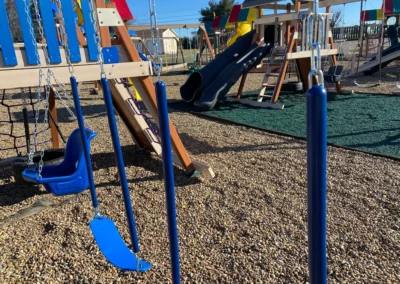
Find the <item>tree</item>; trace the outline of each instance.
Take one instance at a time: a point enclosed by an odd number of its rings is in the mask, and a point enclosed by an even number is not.
[[[332,18],[330,24],[331,28],[334,28],[339,26],[343,20],[342,10],[341,12],[341,10],[337,10],[333,12]]]
[[[199,19],[200,22],[213,21],[214,19],[214,15],[219,16],[230,15],[233,6],[235,2],[235,0],[219,0],[217,3],[217,0],[210,0],[208,3],[208,7],[204,8],[200,10],[201,17]]]

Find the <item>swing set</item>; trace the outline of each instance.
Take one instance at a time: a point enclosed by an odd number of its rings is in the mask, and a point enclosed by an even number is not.
[[[139,147],[154,151],[163,157],[166,180],[167,207],[169,222],[172,266],[179,270],[172,161],[184,167],[188,175],[195,176],[201,173],[213,177],[214,173],[210,167],[190,159],[167,113],[165,84],[159,81],[154,87],[150,77],[152,73],[151,62],[142,62],[130,38],[125,24],[113,2],[95,1],[81,1],[80,6],[85,32],[85,37],[76,23],[72,2],[68,0],[55,0],[56,10],[50,0],[15,0],[24,44],[14,43],[4,1],[0,1],[0,24],[4,30],[0,41],[0,89],[10,89],[36,86],[35,119],[33,141],[29,143],[28,164],[22,175],[25,180],[43,185],[49,193],[59,196],[82,192],[89,187],[95,215],[89,226],[100,249],[109,262],[122,270],[143,272],[152,266],[138,257],[139,249],[138,239],[122,153],[114,112],[115,108],[130,131],[134,140]],[[123,195],[133,251],[128,248],[120,235],[114,222],[101,214],[97,197],[90,157],[90,142],[98,135],[83,117],[79,96],[78,83],[86,81],[100,82],[108,117],[108,121]],[[67,140],[64,160],[60,165],[52,166],[44,165],[45,144],[48,140],[46,130],[54,125],[48,121],[51,116],[50,103],[56,96],[73,118],[78,121],[79,128],[73,131]],[[129,90],[126,81],[131,82],[138,91],[148,111],[159,126],[156,130]],[[111,26],[121,40],[122,45],[112,45],[109,30]],[[40,160],[37,165],[32,161],[36,151],[39,147]],[[52,130],[53,147],[57,148],[57,138]],[[71,84],[72,97],[66,89],[65,84]],[[76,112],[76,116],[68,104],[73,102]],[[158,30],[156,22],[152,22],[152,30]],[[162,68],[155,68],[159,77]],[[150,7],[154,9],[154,1],[150,0]],[[38,123],[42,116],[43,124]],[[155,61],[159,59],[157,51]],[[150,16],[155,17],[154,10]],[[158,105],[164,106],[159,110]]]

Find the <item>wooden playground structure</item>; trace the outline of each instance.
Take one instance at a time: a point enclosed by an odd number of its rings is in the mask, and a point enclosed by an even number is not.
[[[2,48],[0,52],[0,89],[11,89],[38,86],[38,73],[46,64],[45,55],[47,51],[50,59],[49,65],[58,84],[68,84],[70,75],[67,59],[67,54],[74,66],[74,70],[78,82],[99,81],[98,71],[99,67],[93,30],[89,28],[89,24],[85,23],[86,32],[85,37],[76,23],[71,19],[72,13],[68,4],[62,4],[64,18],[65,32],[71,51],[70,56],[60,45],[64,38],[56,28],[50,7],[49,1],[44,0],[41,6],[43,16],[43,21],[47,50],[43,50],[44,46],[38,43],[38,53],[35,55],[35,45],[29,30],[30,16],[26,16],[22,1],[17,8],[20,15],[24,43],[14,43],[12,37],[3,1],[0,7],[0,23],[4,31],[0,41]],[[134,97],[130,92],[128,87],[121,83],[121,78],[129,78],[138,92],[154,122],[158,123],[157,106],[154,87],[151,77],[152,73],[151,62],[143,62],[139,56],[136,48],[129,35],[127,27],[119,16],[114,3],[96,0],[96,6],[106,13],[107,18],[102,18],[106,24],[99,26],[102,50],[105,60],[104,71],[109,79],[114,106],[129,130],[135,143],[139,147],[153,151],[161,156],[161,146],[157,137],[143,112],[138,106]],[[181,166],[188,172],[198,171],[210,177],[214,176],[212,169],[205,165],[191,160],[171,120],[170,122],[171,136],[174,154],[174,162]],[[60,143],[58,133],[55,126],[57,122],[57,109],[54,91],[51,91],[49,99],[49,110],[56,121],[50,121],[51,135],[53,148],[60,148]],[[118,37],[118,41],[111,41],[109,26],[113,28]],[[114,14],[110,13],[108,9],[113,9]]]
[[[263,62],[265,71],[265,76],[263,80],[257,101],[241,99],[241,97],[246,80],[247,74],[243,74],[240,84],[239,90],[236,98],[227,98],[231,101],[237,101],[255,106],[269,107],[279,109],[283,109],[283,105],[278,103],[279,96],[288,70],[289,62],[294,61],[299,79],[302,82],[304,91],[309,88],[308,77],[311,66],[311,59],[310,40],[307,36],[307,20],[313,9],[313,2],[294,1],[294,5],[289,4],[283,5],[276,3],[280,1],[259,0],[261,1],[244,1],[242,8],[255,8],[260,11],[257,18],[254,22],[254,26],[257,31],[259,41],[269,44],[274,46],[270,54]],[[322,42],[321,49],[321,56],[328,57],[332,66],[336,66],[338,50],[335,48],[330,27],[331,7],[335,5],[357,2],[356,0],[328,0],[320,2],[320,8],[324,7],[326,11],[322,15],[326,24],[323,32],[317,26],[313,29],[320,31],[314,33],[312,40],[318,40]],[[340,81],[334,82],[337,93],[342,93]],[[267,9],[273,12],[271,15],[261,15],[261,9]],[[267,89],[272,89],[272,95],[265,94]],[[271,83],[273,77],[276,77],[276,83]],[[277,13],[283,9],[284,13]],[[268,38],[263,36],[268,34]],[[324,34],[324,38],[320,37]]]

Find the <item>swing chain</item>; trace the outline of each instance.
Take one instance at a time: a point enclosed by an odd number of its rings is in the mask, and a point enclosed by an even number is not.
[[[322,69],[321,58],[321,44],[323,44],[325,36],[324,37],[325,21],[322,15],[318,13],[319,5],[318,0],[314,0],[314,11],[309,15],[307,20],[308,26],[309,46],[311,50],[311,70],[308,76],[309,87],[313,86],[313,77],[318,85],[324,85],[324,78]],[[315,26],[320,28],[319,33],[321,42],[319,42],[318,38],[313,39],[314,31]]]
[[[28,165],[33,165],[33,158],[37,141],[37,132],[39,121],[40,110],[41,100],[41,86],[42,78],[44,74],[42,69],[42,65],[40,59],[38,51],[38,47],[37,43],[35,39],[35,34],[31,17],[29,17],[30,13],[30,9],[27,2],[29,0],[24,0],[24,7],[25,13],[27,16],[28,24],[30,28],[29,32],[31,36],[32,42],[35,47],[35,54],[39,61],[38,63],[39,71],[39,81],[37,89],[37,97],[35,109],[35,120],[34,129],[33,142],[30,146],[30,150],[28,154]],[[26,104],[25,98],[24,96],[24,108]]]
[[[158,81],[160,81],[160,77],[162,72],[162,58],[160,57],[159,50],[160,37],[160,33],[157,22],[157,18],[155,0],[149,0],[150,17],[151,35],[152,40],[152,44],[154,48],[154,70],[158,78]]]
[[[91,13],[90,12],[91,18],[91,22],[94,28],[94,37],[98,52],[98,62],[100,66],[101,73],[101,78],[106,78],[106,73],[104,67],[104,61],[100,39],[100,35],[98,25],[98,18],[95,13],[95,5],[93,2],[93,0],[89,0],[89,4]]]

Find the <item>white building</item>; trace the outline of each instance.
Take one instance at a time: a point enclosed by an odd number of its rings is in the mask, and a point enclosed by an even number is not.
[[[173,30],[171,29],[160,29],[160,40],[161,42],[159,46],[159,52],[162,54],[166,53],[167,54],[176,54],[178,46],[179,38],[178,34]],[[151,53],[154,54],[154,47],[152,43],[151,34],[151,30],[141,30],[143,31],[138,31],[136,32],[138,36],[142,38],[143,42],[144,42]],[[142,53],[146,54],[146,52],[140,44],[138,47],[138,51]]]

